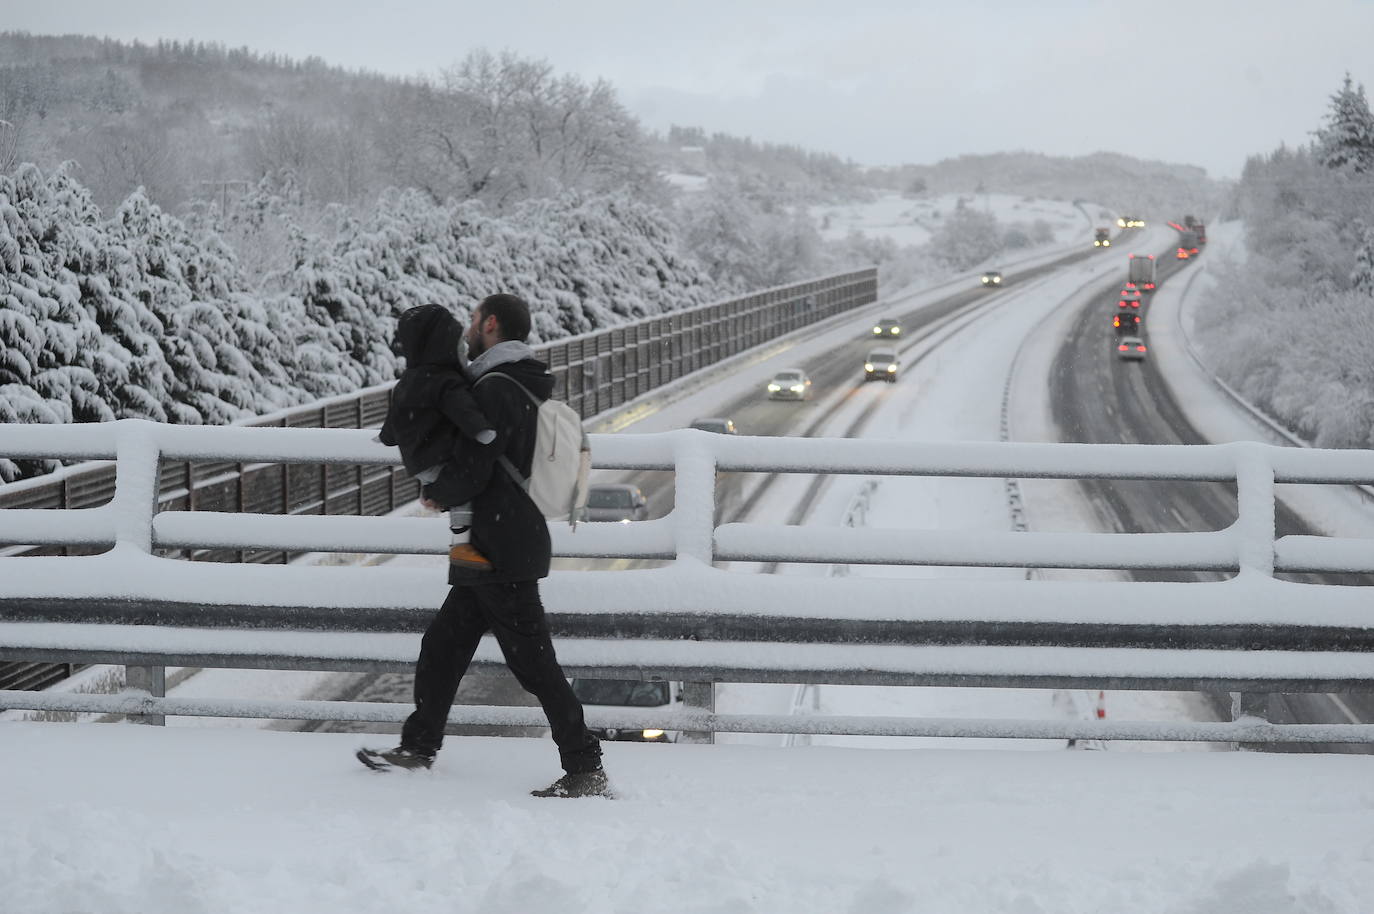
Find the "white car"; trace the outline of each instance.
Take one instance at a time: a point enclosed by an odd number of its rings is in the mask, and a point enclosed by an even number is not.
[[[1124,336],[1118,341],[1115,347],[1118,359],[1143,361],[1146,357],[1147,347],[1141,338],[1134,336]]]
[[[888,349],[880,349],[869,352],[864,364],[864,381],[880,380],[892,383],[896,381],[899,367],[899,361],[896,351]]]
[[[634,680],[587,679],[575,678],[570,681],[573,692],[584,706],[642,711],[650,709],[676,710],[682,706],[682,683],[659,680],[648,681]],[[675,742],[679,735],[678,731],[658,729],[623,729],[592,729],[602,739],[621,741],[656,742]]]
[[[766,389],[770,399],[808,400],[811,398],[812,382],[803,370],[797,369],[786,369],[777,373],[768,384]]]

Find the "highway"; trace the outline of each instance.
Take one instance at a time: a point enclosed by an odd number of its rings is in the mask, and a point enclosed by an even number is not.
[[[1125,275],[1121,280],[1105,285],[1084,307],[1077,322],[1056,353],[1050,380],[1052,412],[1062,441],[1096,443],[1206,444],[1208,440],[1189,423],[1153,359],[1135,362],[1118,360],[1112,347],[1115,337],[1110,322]],[[1078,484],[1106,530],[1122,532],[1177,532],[1219,530],[1236,521],[1236,488],[1231,484],[1082,480]],[[1273,695],[1269,719],[1282,723],[1354,723],[1374,720],[1374,704],[1368,695],[1300,695]],[[1131,579],[1146,581],[1193,581],[1222,579],[1222,575],[1204,572],[1130,571]],[[1315,533],[1280,499],[1275,506],[1277,535]],[[1341,585],[1371,585],[1374,580],[1364,575],[1278,575],[1285,580]],[[1160,284],[1181,280],[1185,264],[1175,259],[1173,249],[1157,253]],[[1293,747],[1292,751],[1374,751],[1367,747],[1311,745]],[[1210,695],[1218,715],[1224,718],[1230,714],[1230,695]],[[1149,295],[1142,305],[1142,335],[1149,344]]]
[[[969,286],[918,307],[916,293],[894,298],[880,316],[898,318],[904,328],[899,341],[874,342],[871,320],[853,317],[853,336],[844,343],[790,365],[807,371],[816,393],[811,401],[772,401],[760,390],[727,397],[707,414],[732,417],[741,435],[812,436],[833,422],[840,413],[852,414],[843,434],[857,437],[886,397],[911,395],[903,385],[863,384],[863,361],[870,350],[880,345],[899,349],[903,375],[938,349],[940,342],[1061,270],[1102,254],[1089,246],[1049,262],[1019,270],[1004,270],[1004,286],[986,290],[974,280]],[[718,523],[745,519],[780,476],[757,474],[721,474],[718,480]],[[473,669],[463,680],[457,703],[528,706],[534,703],[506,670]],[[365,701],[410,701],[412,676],[404,674],[356,674],[339,677],[339,690],[321,697]],[[669,472],[615,473],[614,481],[638,484],[648,498],[650,518],[664,516],[673,508],[673,477]],[[652,563],[626,560],[555,560],[555,568],[631,568]],[[448,732],[467,735],[536,735],[541,731],[506,728],[454,727]],[[799,522],[807,513],[824,479],[817,477],[797,503],[788,522]],[[371,724],[309,724],[307,728],[333,731],[376,732],[384,728]],[[865,406],[854,413],[854,401],[866,397]],[[836,390],[847,391],[841,397],[826,396]]]

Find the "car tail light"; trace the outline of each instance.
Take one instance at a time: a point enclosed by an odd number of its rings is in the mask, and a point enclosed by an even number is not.
[[[1140,345],[1136,347],[1138,351],[1143,352],[1147,351],[1146,350],[1146,346],[1142,345]]]
[[[1123,344],[1118,347],[1119,351],[1126,351],[1128,350],[1128,346],[1127,346]]]

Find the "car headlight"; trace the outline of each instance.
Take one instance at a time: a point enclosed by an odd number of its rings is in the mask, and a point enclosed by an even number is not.
[[[801,384],[791,385],[790,391],[797,393],[801,393],[804,392],[804,385]]]
[[[770,383],[767,387],[768,392],[777,392],[781,390],[780,386],[774,383]]]
[[[890,333],[893,335],[899,335],[901,331],[899,327],[890,328]]]
[[[881,334],[882,330],[881,327],[874,326],[873,331],[876,334]]]
[[[874,370],[874,365],[871,363],[865,363],[864,367],[866,371],[871,372]]]
[[[890,364],[887,366],[887,370],[890,374],[896,372],[897,368],[898,367],[894,364]]]
[[[665,732],[661,729],[646,729],[642,731],[642,735],[645,740],[651,740],[663,738]]]
[[[1000,284],[1001,280],[1001,277],[994,277],[992,281],[993,281],[994,284]]]

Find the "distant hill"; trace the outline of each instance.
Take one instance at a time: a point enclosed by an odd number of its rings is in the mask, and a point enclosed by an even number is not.
[[[1204,169],[1194,166],[1143,160],[1116,153],[1100,152],[1078,157],[1051,156],[1025,151],[978,155],[964,155],[929,165],[908,165],[868,170],[868,180],[876,186],[897,190],[940,193],[986,191],[1073,200],[1090,200],[1124,212],[1156,215],[1189,212],[1215,212],[1230,189],[1228,184],[1208,178]]]
[[[267,176],[288,175],[292,193],[311,203],[371,204],[387,188],[417,187],[436,201],[476,199],[499,206],[570,190],[655,192],[656,172],[636,121],[621,107],[609,85],[555,75],[547,64],[479,51],[426,83],[345,70],[313,57],[303,61],[210,43],[163,41],[150,45],[84,37],[0,33],[0,117],[15,125],[19,139],[12,161],[33,163],[47,172],[69,158],[81,164],[81,178],[101,207],[112,207],[141,185],[154,202],[174,211],[198,199],[224,198]]]

